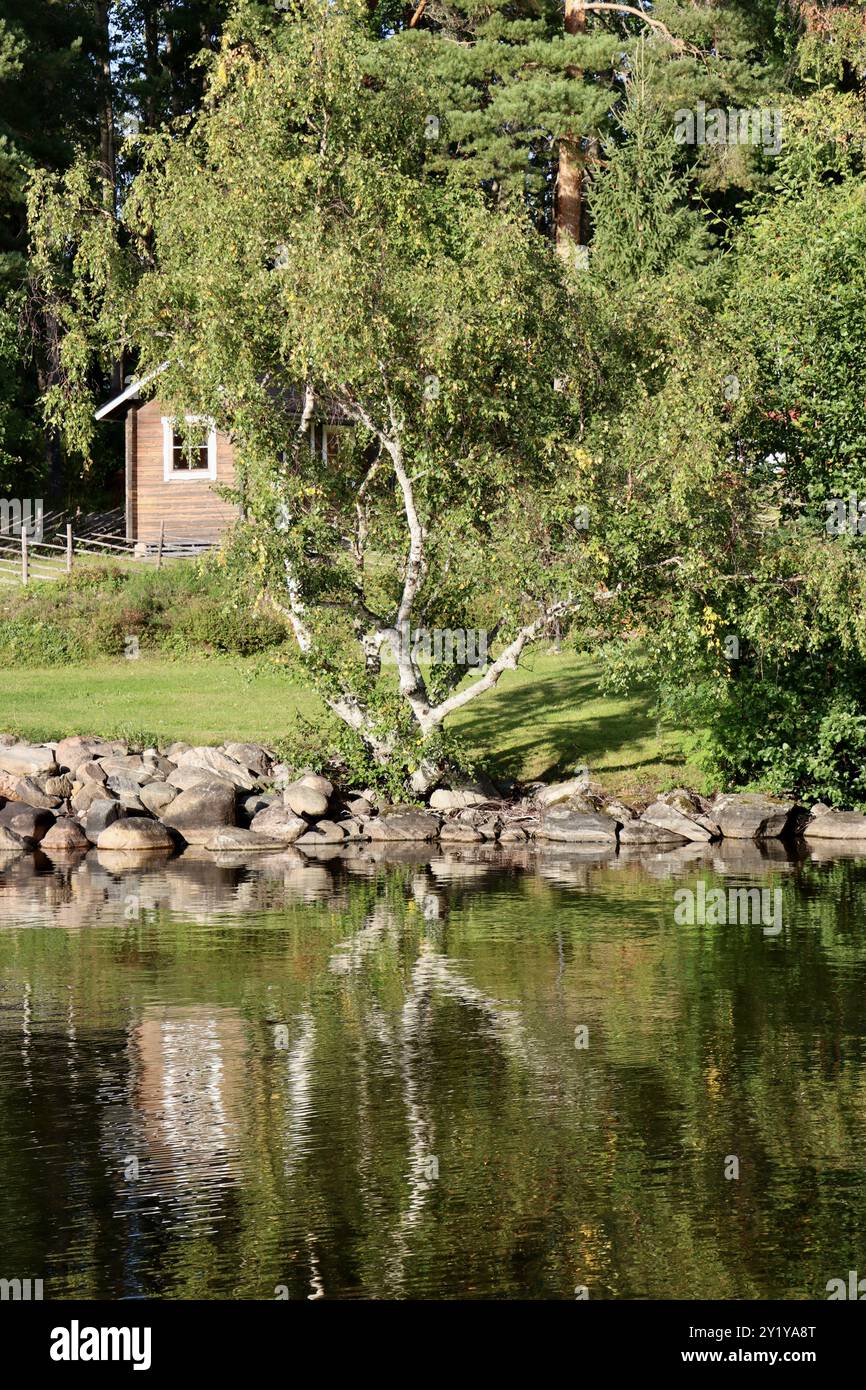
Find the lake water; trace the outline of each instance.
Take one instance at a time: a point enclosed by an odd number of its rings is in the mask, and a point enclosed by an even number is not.
[[[369,850],[308,862],[292,850],[249,864],[192,851],[165,863],[94,853],[80,860],[10,859],[0,868],[0,1278],[43,1278],[45,1298],[573,1298],[584,1288],[591,1299],[825,1298],[827,1281],[866,1264],[866,857],[820,860],[730,843],[661,855],[543,850]],[[677,889],[749,885],[781,890],[781,923],[675,921]]]

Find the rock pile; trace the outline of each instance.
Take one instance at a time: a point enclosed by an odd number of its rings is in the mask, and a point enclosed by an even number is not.
[[[126,854],[169,855],[191,845],[213,853],[255,854],[294,846],[304,854],[328,853],[354,842],[518,845],[533,839],[558,845],[670,849],[717,840],[764,840],[805,835],[806,840],[866,842],[866,816],[817,804],[808,812],[793,801],[752,794],[724,794],[710,801],[682,788],[662,795],[641,810],[609,798],[591,785],[587,771],[556,785],[534,784],[520,800],[504,800],[490,783],[436,789],[425,806],[388,804],[369,789],[341,792],[328,779],[311,771],[293,772],[262,745],[234,741],[215,748],[175,742],[163,750],[130,748],[126,741],[76,735],[54,744],[31,745],[0,734],[0,854],[1,858],[39,848],[51,856],[81,855],[92,847]]]

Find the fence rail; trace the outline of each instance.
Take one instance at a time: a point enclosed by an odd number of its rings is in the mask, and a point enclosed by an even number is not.
[[[0,533],[0,584],[28,584],[33,581],[56,580],[72,573],[77,559],[126,559],[160,568],[169,559],[194,558],[213,548],[213,543],[190,540],[165,540],[165,522],[161,524],[159,542],[144,542],[124,537],[110,531],[99,531],[100,524],[117,526],[119,513],[113,512],[97,517],[95,534],[90,528],[91,518],[87,518],[88,528],[86,535],[76,535],[72,521],[64,520],[65,535],[57,529],[57,519],[65,517],[67,513],[54,513],[51,518],[56,540],[45,539],[45,527],[41,540],[30,539],[26,526],[22,526],[19,537],[5,537]]]

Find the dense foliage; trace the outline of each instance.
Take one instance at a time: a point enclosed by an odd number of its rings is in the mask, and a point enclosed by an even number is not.
[[[83,156],[61,175],[38,169],[31,180],[29,296],[54,327],[54,355],[41,397],[48,428],[75,458],[94,454],[93,402],[118,361],[146,371],[168,363],[157,388],[170,405],[210,415],[239,440],[246,516],[226,560],[285,621],[318,688],[375,759],[425,779],[449,756],[445,717],[496,680],[534,640],[555,631],[600,653],[615,685],[653,674],[663,707],[692,723],[708,778],[864,803],[861,673],[866,659],[859,498],[864,464],[863,313],[866,6],[762,0],[641,5],[540,4],[423,3],[413,9],[235,0],[220,35],[218,6],[202,6],[201,98],[166,55],[156,75],[140,5],[122,5],[125,103],[148,117],[118,164]],[[468,677],[459,659],[432,667],[400,638],[408,630],[484,630],[492,643],[488,667]],[[315,410],[346,426],[337,468],[308,447]],[[10,74],[18,61],[14,44],[0,49]]]

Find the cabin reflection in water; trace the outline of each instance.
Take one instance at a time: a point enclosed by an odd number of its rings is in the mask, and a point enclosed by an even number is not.
[[[228,1176],[237,1160],[243,1131],[242,1112],[245,1077],[246,1041],[242,1017],[234,1010],[206,1005],[150,1007],[144,1007],[142,1019],[131,1034],[132,1096],[150,1164],[159,1170],[161,1177],[185,1186],[209,1185]]]

